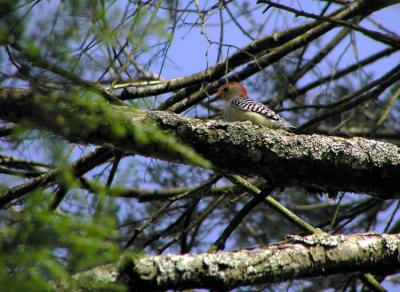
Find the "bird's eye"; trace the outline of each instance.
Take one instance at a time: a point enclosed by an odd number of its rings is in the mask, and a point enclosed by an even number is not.
[[[227,92],[228,90],[227,86],[226,88],[225,86],[223,89],[224,92]]]

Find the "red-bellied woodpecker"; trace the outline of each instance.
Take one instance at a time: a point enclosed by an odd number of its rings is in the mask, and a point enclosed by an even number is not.
[[[217,92],[217,96],[226,101],[224,113],[224,119],[227,121],[250,121],[255,124],[274,129],[282,129],[296,133],[301,132],[298,130],[288,122],[265,105],[249,98],[245,88],[240,82],[228,82],[220,87]]]

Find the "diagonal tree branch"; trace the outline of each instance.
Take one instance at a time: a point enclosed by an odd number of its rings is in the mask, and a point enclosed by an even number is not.
[[[129,99],[160,94],[181,89],[180,91],[165,101],[159,108],[163,110],[168,108],[173,111],[183,111],[214,92],[217,87],[225,80],[221,80],[203,88],[202,91],[188,98],[188,95],[193,93],[192,85],[198,85],[206,81],[209,82],[216,81],[236,68],[253,60],[254,62],[237,74],[228,78],[231,82],[238,79],[243,80],[253,75],[282,57],[315,39],[337,26],[337,22],[351,19],[355,17],[364,17],[374,12],[393,4],[397,3],[397,1],[387,0],[383,1],[371,0],[359,0],[332,13],[326,17],[330,22],[323,20],[316,20],[305,24],[301,26],[260,38],[239,50],[227,58],[210,67],[203,71],[187,76],[174,79],[155,85],[132,89],[123,92],[120,97],[122,99]],[[269,53],[272,48],[274,50]]]
[[[35,66],[45,69],[72,82],[72,83],[104,97],[108,101],[116,104],[123,105],[123,103],[117,98],[103,89],[98,86],[94,83],[83,79],[78,76],[72,72],[64,69],[57,65],[50,62],[36,54],[31,52],[29,49],[21,47],[18,43],[9,43],[13,48],[19,52],[20,56],[30,62]]]
[[[73,142],[88,143],[105,146],[112,146],[120,150],[180,163],[193,163],[170,145],[162,144],[153,133],[154,125],[177,138],[211,161],[214,168],[233,173],[248,175],[256,175],[279,181],[282,186],[293,185],[316,188],[321,191],[348,191],[373,194],[382,198],[395,198],[400,190],[400,186],[397,181],[400,176],[400,155],[399,148],[392,144],[359,138],[349,139],[316,135],[294,135],[281,130],[273,130],[261,128],[250,123],[228,123],[220,121],[202,121],[167,112],[143,111],[115,105],[107,105],[107,115],[94,104],[89,106],[81,104],[70,98],[50,97],[22,90],[10,89],[0,89],[0,118],[14,122],[28,122],[31,126],[48,130]],[[152,134],[152,138],[145,142],[141,141],[135,133],[139,128],[142,133]],[[122,131],[115,131],[115,127],[122,127]],[[236,159],[226,159],[233,156]]]
[[[258,0],[258,3],[262,3],[267,4],[274,7],[294,13],[296,16],[300,15],[302,16],[334,23],[338,25],[353,29],[353,30],[358,31],[367,36],[373,39],[396,48],[400,48],[400,38],[388,34],[384,34],[379,32],[360,27],[360,26],[353,23],[349,23],[344,21],[338,20],[334,20],[330,18],[311,13],[308,13],[302,10],[295,9],[291,7],[287,6],[267,0]],[[385,5],[392,5],[400,2],[400,1],[392,0],[394,1],[387,1]]]
[[[106,282],[113,282],[117,281],[126,285],[135,291],[192,288],[214,288],[225,289],[248,285],[271,283],[276,283],[288,280],[325,276],[341,273],[364,272],[376,272],[393,273],[400,268],[398,257],[398,247],[400,243],[400,235],[366,233],[362,234],[332,236],[325,234],[311,235],[306,237],[296,236],[289,236],[285,241],[262,248],[249,250],[241,250],[233,252],[222,252],[214,254],[153,256],[127,259],[118,269],[119,276],[115,265],[109,265],[91,270],[74,276],[81,280],[89,277]]]
[[[64,170],[62,169],[55,169],[44,173],[25,183],[12,188],[0,194],[0,208],[2,208],[7,204],[22,197],[28,193],[42,186],[46,186],[50,182],[56,179],[57,175]],[[106,161],[112,157],[113,151],[105,147],[97,149],[86,155],[85,155],[73,163],[73,174],[79,177],[94,167]]]
[[[336,23],[317,20],[310,29],[302,34],[298,35],[284,43],[274,47],[262,56],[255,58],[254,62],[250,63],[237,73],[233,73],[225,78],[211,83],[201,89],[188,97],[184,91],[179,92],[167,100],[164,104],[160,105],[159,109],[168,109],[175,112],[181,112],[197,104],[197,103],[215,92],[218,87],[227,81],[238,81],[246,79],[267,67],[296,50],[325,34],[327,32],[336,27]],[[331,14],[329,18],[333,21],[351,19],[355,17],[364,17],[371,13],[394,3],[393,1],[361,0],[363,1],[356,1],[350,5]],[[212,79],[212,81],[217,79]]]
[[[293,99],[297,96],[304,94],[308,91],[327,82],[330,82],[338,79],[344,76],[368,65],[384,57],[387,57],[398,50],[394,48],[386,48],[379,52],[359,61],[340,70],[334,71],[330,74],[324,76],[301,87],[296,89],[289,88],[289,92],[287,93],[286,98]],[[275,99],[275,97],[271,99]]]

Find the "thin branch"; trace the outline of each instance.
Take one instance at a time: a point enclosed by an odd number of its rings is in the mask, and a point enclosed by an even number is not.
[[[228,81],[237,81],[244,80],[269,66],[283,57],[316,39],[335,27],[335,24],[331,22],[319,22],[311,24],[315,24],[305,32],[291,39],[270,51],[270,52],[260,57],[255,58],[254,62],[249,64],[243,69],[235,74],[234,73],[224,78],[209,84],[187,98],[179,92],[168,100],[168,104],[164,103],[160,108],[161,109],[167,108],[174,112],[181,112],[189,108],[208,96],[214,93],[219,86]],[[372,12],[374,8],[377,10],[386,6],[388,1],[380,1],[370,0],[365,2],[361,1],[358,1],[346,8],[332,13],[330,17],[334,20],[343,20],[356,17],[367,14]]]
[[[96,84],[81,78],[70,71],[68,71],[42,58],[38,55],[32,53],[26,48],[21,47],[18,43],[14,43],[9,44],[16,50],[17,50],[22,57],[30,62],[36,66],[47,70],[64,78],[70,81],[74,84],[87,89],[94,93],[103,96],[107,100],[115,104],[124,105],[119,99],[105,91]]]
[[[64,169],[58,169],[56,170],[52,170],[41,175],[23,184],[14,187],[0,194],[0,208],[4,208],[7,204],[15,200],[20,199],[28,193],[42,186],[46,186],[50,182],[54,180],[60,172],[64,171]],[[106,148],[98,148],[97,150],[90,153],[84,156],[79,159],[73,164],[74,174],[77,176],[79,176],[90,170],[92,168],[106,161],[112,157],[112,151]]]
[[[180,100],[187,95],[187,87],[198,84],[200,84],[205,81],[211,81],[216,80],[232,70],[252,60],[256,59],[258,54],[268,48],[273,48],[279,46],[292,39],[306,32],[310,29],[316,26],[320,22],[314,22],[293,28],[283,32],[278,32],[258,39],[234,53],[227,58],[210,67],[203,71],[187,76],[166,81],[156,85],[131,89],[127,92],[124,93],[122,99],[143,97],[161,94],[181,89],[183,90],[160,106],[160,109],[166,109]]]
[[[324,76],[317,80],[311,82],[298,89],[290,90],[287,95],[287,98],[294,98],[297,96],[304,94],[308,91],[327,82],[332,82],[330,81],[336,80],[356,70],[364,67],[382,58],[390,55],[398,50],[394,48],[387,48],[362,60],[351,65],[347,66],[341,70],[335,71],[332,74]]]
[[[224,249],[226,242],[229,237],[248,214],[268,196],[273,189],[273,187],[268,187],[261,191],[257,194],[248,202],[247,202],[233,218],[225,228],[218,238],[214,242],[209,248],[208,252],[216,252]]]
[[[12,131],[16,128],[14,127],[16,126],[8,125],[4,127],[1,127],[0,130],[0,137],[3,137],[8,136],[14,132]]]
[[[316,14],[310,13],[277,3],[267,0],[259,0],[258,3],[264,3],[277,8],[288,11],[295,14],[311,18],[313,19],[326,21],[337,25],[346,27],[357,31],[373,39],[396,48],[400,48],[400,38],[390,34],[386,34],[360,27],[361,26],[355,24],[336,19],[332,19],[331,17],[326,17]],[[387,3],[383,5],[392,5],[400,2],[400,1],[381,1]],[[373,5],[372,1],[370,5]]]
[[[314,227],[300,218],[295,214],[281,204],[270,196],[266,196],[264,202],[271,208],[278,212],[279,214],[304,231],[316,234],[318,233],[322,233],[322,230]],[[228,176],[230,180],[255,196],[257,196],[262,193],[259,189],[241,177],[236,175],[232,176]],[[268,188],[265,190],[269,190]]]
[[[400,65],[398,65],[378,79],[368,84],[362,88],[355,92],[351,93],[343,98],[339,101],[334,103],[331,105],[332,109],[328,110],[321,114],[313,118],[299,127],[301,129],[305,129],[310,127],[328,118],[332,117],[349,110],[367,101],[372,99],[376,99],[379,95],[396,82],[400,80]],[[368,89],[375,87],[375,88],[367,92]],[[360,96],[355,99],[356,96]]]

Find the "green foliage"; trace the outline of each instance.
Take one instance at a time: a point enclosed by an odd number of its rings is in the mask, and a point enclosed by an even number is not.
[[[4,26],[0,26],[0,44],[5,42],[7,39],[7,30]]]
[[[211,163],[204,159],[191,148],[181,143],[173,136],[160,130],[154,124],[141,121],[141,120],[132,119],[132,111],[135,111],[127,107],[113,106],[101,99],[94,99],[87,96],[80,96],[79,98],[73,97],[71,101],[58,101],[55,110],[62,109],[67,115],[71,115],[72,119],[70,122],[63,125],[63,131],[72,133],[78,130],[81,135],[93,135],[93,131],[101,135],[101,129],[111,129],[111,133],[106,134],[115,137],[116,141],[120,139],[127,140],[132,136],[132,143],[141,145],[162,144],[166,149],[183,157],[189,162],[207,168],[211,168]],[[61,115],[59,120],[69,119],[70,117]],[[54,107],[54,105],[49,103],[44,106]],[[73,105],[71,109],[71,102]]]
[[[8,211],[8,216],[1,218],[1,230],[2,234],[0,260],[0,282],[2,287],[11,287],[6,291],[50,291],[52,283],[57,283],[61,281],[73,281],[70,274],[100,264],[116,261],[118,256],[118,247],[108,239],[116,233],[114,219],[101,214],[94,219],[87,215],[73,217],[69,215],[48,210],[49,196],[41,192],[37,192],[28,197],[25,203],[24,209]]]
[[[33,41],[29,40],[25,43],[25,44],[23,48],[23,53],[28,55],[32,57],[39,57],[40,55],[40,49]]]
[[[0,44],[1,44],[7,41],[13,41],[17,39],[22,35],[23,31],[24,23],[24,19],[20,17],[20,12],[17,8],[20,4],[16,1],[0,0]]]

